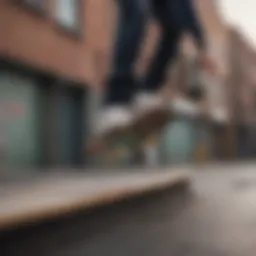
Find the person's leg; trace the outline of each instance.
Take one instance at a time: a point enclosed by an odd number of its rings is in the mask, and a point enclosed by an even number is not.
[[[162,110],[169,109],[168,111],[182,114],[195,115],[200,112],[197,106],[181,97],[175,97],[167,104],[161,95],[160,96],[157,92],[163,84],[168,67],[175,58],[178,52],[178,46],[183,31],[181,22],[177,19],[181,13],[175,13],[176,8],[179,0],[175,1],[171,0],[152,0],[154,5],[153,5],[156,17],[158,20],[162,29],[162,38],[159,43],[158,48],[146,75],[141,87],[142,94],[139,98],[144,99],[144,104],[142,99],[141,102],[141,109],[151,109],[151,112],[160,113],[155,111],[157,108]]]
[[[154,0],[154,9],[155,15],[160,24],[162,31],[162,37],[159,43],[155,54],[150,65],[148,70],[142,83],[142,89],[150,92],[154,92],[158,90],[163,83],[166,75],[167,68],[174,59],[178,51],[178,45],[181,34],[177,28],[173,25],[170,15],[171,14],[169,9],[168,0]]]
[[[95,126],[95,135],[90,144],[89,147],[94,148],[105,144],[105,139],[112,137],[110,134],[122,134],[126,134],[133,126],[134,114],[130,105],[130,102],[138,86],[136,83],[134,73],[134,65],[138,55],[148,14],[150,0],[116,0],[118,5],[118,11],[119,15],[117,25],[117,30],[116,39],[114,47],[113,66],[111,74],[107,80],[104,101],[104,105],[99,113]]]
[[[113,67],[112,74],[107,83],[106,100],[105,104],[111,105],[124,104],[129,103],[136,89],[136,83],[134,75],[134,65],[138,55],[141,43],[143,38],[144,30],[147,19],[149,7],[149,0],[117,0],[119,9],[119,15],[118,26],[114,50]]]
[[[181,36],[180,29],[176,28],[173,23],[169,7],[169,0],[152,0],[153,4],[152,8],[158,21],[159,21],[162,31],[162,36],[160,40],[154,56],[147,72],[144,78],[141,82],[140,90],[135,100],[134,107],[136,110],[136,119],[142,129],[147,133],[161,129],[172,116],[173,110],[168,101],[160,94],[158,92],[162,84],[163,84],[167,68],[170,63],[175,57],[178,51],[178,44]]]

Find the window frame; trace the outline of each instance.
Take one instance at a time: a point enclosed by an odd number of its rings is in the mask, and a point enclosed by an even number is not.
[[[76,14],[76,18],[77,24],[74,28],[74,26],[68,26],[64,24],[63,23],[60,19],[58,13],[58,2],[61,0],[55,0],[55,5],[54,12],[55,22],[56,22],[58,27],[63,31],[76,37],[81,38],[82,36],[82,31],[83,25],[82,27],[83,14],[82,10],[84,9],[83,4],[81,0],[74,0],[71,2],[76,2],[75,6],[76,10],[75,9]]]

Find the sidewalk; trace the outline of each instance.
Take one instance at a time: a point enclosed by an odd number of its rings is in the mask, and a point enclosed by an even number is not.
[[[10,182],[0,185],[0,229],[6,229],[32,222],[38,222],[57,217],[64,214],[121,201],[126,198],[133,197],[141,194],[159,190],[172,186],[178,183],[188,182],[189,178],[189,170],[180,169],[176,169],[171,170],[157,170],[153,172],[147,172],[147,170],[126,172],[117,172],[109,174],[97,174],[76,172],[64,173],[56,175],[50,175],[38,178],[34,178],[30,181],[22,182]]]

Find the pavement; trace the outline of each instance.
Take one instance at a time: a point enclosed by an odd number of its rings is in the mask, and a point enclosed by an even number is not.
[[[142,170],[111,171],[103,173],[84,172],[71,170],[69,172],[44,175],[24,176],[24,178],[8,179],[0,185],[0,230],[14,228],[18,227],[22,225],[40,222],[57,218],[63,215],[91,208],[110,204],[124,200],[128,198],[138,196],[167,188],[182,182],[187,182],[189,178],[189,170],[174,168],[176,169],[162,169],[151,171],[146,169]]]
[[[198,171],[193,173],[189,189],[185,191],[164,191],[136,200],[129,200],[125,203],[117,204],[90,212],[81,213],[62,220],[45,225],[7,233],[0,235],[0,246],[1,256],[27,256],[31,255],[44,256],[109,256],[139,256],[143,255],[154,256],[256,256],[256,165],[246,166],[219,166],[202,166]]]

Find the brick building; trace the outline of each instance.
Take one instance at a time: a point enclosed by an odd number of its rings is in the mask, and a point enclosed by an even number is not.
[[[206,0],[208,1],[198,0],[199,5],[202,15],[208,40],[208,49],[211,57],[216,64],[217,69],[214,74],[210,74],[205,81],[207,85],[207,102],[210,114],[209,124],[208,126],[210,134],[209,135],[211,143],[210,154],[212,160],[228,160],[232,158],[233,154],[233,138],[231,130],[231,105],[230,90],[228,81],[229,77],[229,34],[229,27],[225,22],[221,14],[220,7],[218,1]]]
[[[232,98],[232,102],[234,130],[236,141],[235,147],[236,151],[236,156],[240,158],[255,157],[256,155],[256,120],[255,116],[256,100],[256,78],[255,74],[256,66],[256,53],[254,48],[250,44],[249,40],[238,30],[232,27],[230,30],[230,85]]]
[[[44,165],[48,166],[79,165],[84,162],[84,146],[86,139],[89,117],[87,107],[93,91],[102,80],[107,69],[110,56],[110,45],[112,37],[111,29],[113,29],[112,14],[114,10],[111,2],[103,0],[74,1],[50,0],[32,1],[24,0],[16,1],[2,0],[0,4],[0,85],[1,163],[7,168],[13,169],[34,168]]]

